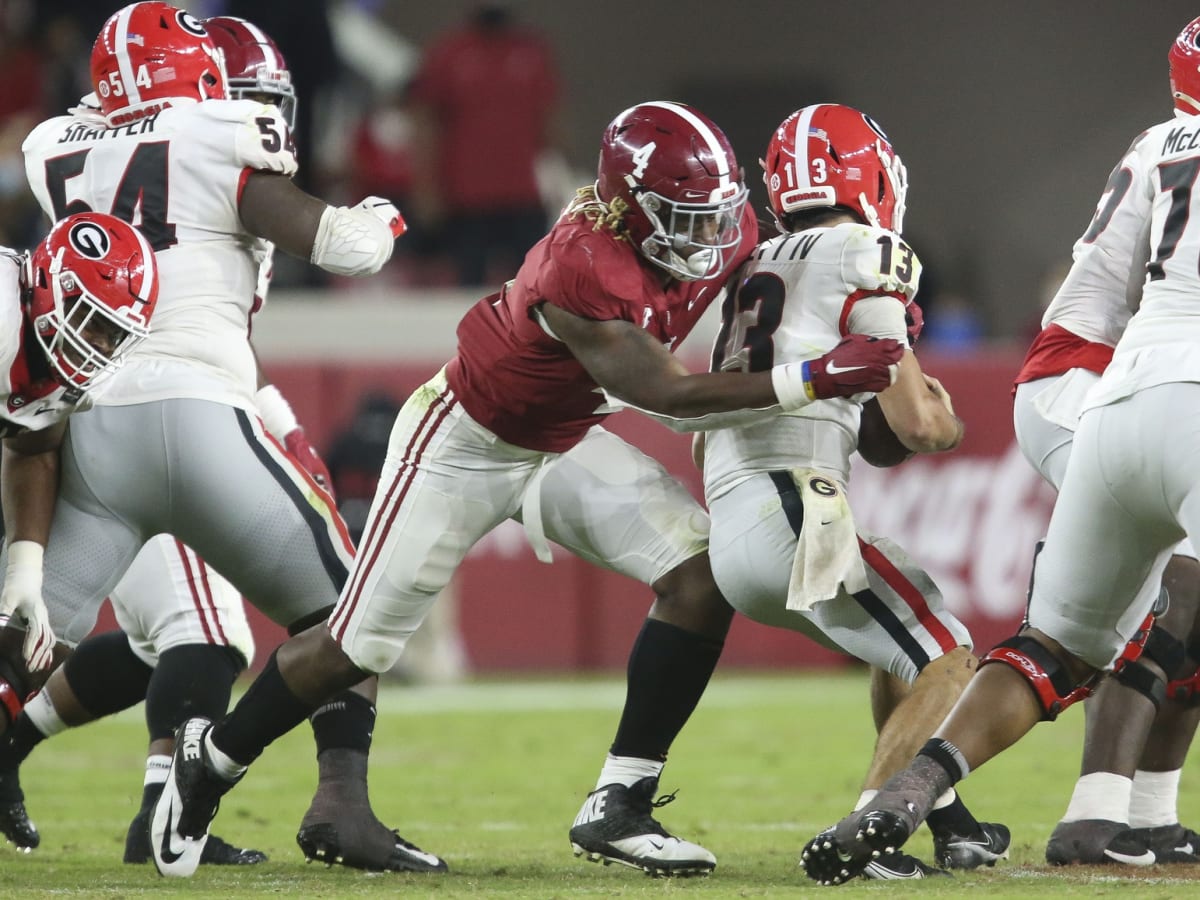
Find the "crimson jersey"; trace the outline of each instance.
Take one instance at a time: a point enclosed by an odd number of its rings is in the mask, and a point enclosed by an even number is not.
[[[604,397],[595,381],[562,342],[548,335],[533,315],[537,306],[545,301],[580,317],[596,320],[625,320],[642,327],[673,352],[722,290],[724,280],[749,256],[757,243],[757,224],[748,204],[741,219],[741,242],[730,255],[727,266],[709,278],[688,282],[673,280],[664,289],[659,269],[643,259],[633,246],[578,214],[565,213],[548,233],[528,254],[516,277],[500,293],[480,300],[458,324],[458,352],[447,368],[448,383],[470,416],[509,444],[547,452],[565,452],[608,413]]]

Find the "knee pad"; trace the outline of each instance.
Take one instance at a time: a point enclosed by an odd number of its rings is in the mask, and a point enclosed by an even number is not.
[[[133,653],[126,636],[123,631],[115,630],[90,636],[81,643],[64,665],[64,675],[68,685],[81,706],[93,716],[100,718],[129,708],[143,701],[153,669]]]
[[[1156,710],[1160,707],[1167,694],[1168,686],[1164,679],[1139,661],[1135,661],[1124,665],[1114,671],[1114,678],[1124,686],[1136,691],[1144,696],[1152,702]]]
[[[1021,634],[995,645],[980,661],[980,668],[991,663],[1006,663],[1026,680],[1043,710],[1042,721],[1053,721],[1063,709],[1091,695],[1095,678],[1091,678],[1083,684],[1077,684],[1057,657],[1033,638]]]
[[[1188,706],[1195,706],[1200,705],[1200,669],[1196,669],[1188,676],[1170,681],[1166,684],[1165,691],[1166,696],[1173,701]]]

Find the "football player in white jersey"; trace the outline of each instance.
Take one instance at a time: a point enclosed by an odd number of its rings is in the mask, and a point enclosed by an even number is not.
[[[92,79],[102,114],[81,112],[43,122],[24,142],[28,176],[39,203],[53,215],[84,207],[105,209],[135,222],[159,254],[164,325],[109,385],[85,423],[70,432],[63,450],[63,477],[47,554],[44,591],[55,632],[73,644],[90,630],[100,603],[147,538],[170,532],[199,553],[265,614],[296,632],[325,620],[347,575],[353,549],[329,496],[267,431],[258,416],[256,363],[247,335],[264,239],[339,275],[372,275],[386,262],[403,224],[394,205],[373,197],[354,208],[333,207],[300,191],[291,181],[295,160],[286,119],[275,105],[229,98],[220,54],[200,21],[166,3],[134,3],[111,16],[92,49]],[[444,862],[400,839],[373,816],[367,795],[366,764],[374,718],[372,678],[339,696],[312,716],[321,778],[297,839],[307,856],[364,868],[445,871]],[[164,848],[164,856],[186,856],[193,848]]]
[[[1131,281],[1141,286],[1140,306],[1128,323],[1104,372],[1079,404],[1080,415],[1045,543],[1034,568],[1026,627],[985,656],[975,677],[933,738],[907,767],[888,781],[870,804],[842,820],[819,851],[816,868],[825,873],[858,872],[877,852],[901,846],[927,814],[934,799],[973,770],[1020,739],[1039,721],[1054,719],[1061,710],[1089,694],[1104,673],[1128,664],[1127,644],[1139,633],[1159,595],[1163,572],[1181,539],[1200,540],[1200,485],[1195,476],[1195,461],[1200,455],[1200,433],[1194,411],[1200,401],[1200,194],[1195,188],[1200,166],[1200,115],[1194,115],[1198,29],[1191,28],[1182,35],[1191,60],[1189,77],[1174,84],[1178,115],[1140,134],[1118,168],[1121,215],[1129,217],[1133,248],[1111,261],[1116,268],[1100,290]],[[1158,680],[1165,678],[1160,665],[1153,658],[1143,663]],[[1142,712],[1153,714],[1153,704],[1144,699]]]
[[[51,620],[42,598],[43,559],[57,487],[58,455],[69,414],[91,408],[91,391],[111,377],[129,352],[145,339],[158,296],[157,260],[147,241],[131,226],[109,215],[89,212],[69,216],[56,225],[30,255],[0,247],[0,435],[3,439],[3,465],[0,472],[8,562],[0,604],[0,624],[14,619],[25,628],[19,655],[0,654],[0,720],[9,721],[18,714],[25,697],[42,683],[57,658]],[[0,783],[0,823],[26,823],[19,786]],[[6,628],[10,638],[20,633]]]
[[[146,719],[150,736],[141,805],[127,831],[123,860],[127,863],[150,862],[149,813],[162,790],[174,745],[175,731],[184,718],[197,713],[217,715],[226,710],[234,681],[254,657],[254,642],[239,593],[193,551],[171,535],[159,535],[146,543],[109,597],[120,630],[86,637],[47,682],[43,692],[33,697],[0,739],[0,802],[0,833],[26,852],[38,846],[41,838],[24,805],[18,768],[44,739],[146,701]],[[223,56],[231,98],[275,104],[291,126],[296,108],[288,65],[273,40],[250,22],[232,17],[206,19],[205,26]],[[299,425],[288,403],[274,386],[264,383],[255,398],[264,425],[308,470],[322,487],[328,489],[328,472]],[[204,847],[203,863],[237,865],[253,864],[267,859],[261,851],[239,848],[216,836]],[[254,310],[265,302],[272,266],[272,247],[263,240]],[[98,101],[86,99],[98,111]]]
[[[1150,631],[1142,656],[1103,682],[1085,708],[1088,724],[1081,773],[1067,810],[1051,836],[1045,852],[1049,863],[1148,863],[1147,849],[1155,862],[1200,862],[1200,835],[1180,824],[1176,803],[1182,766],[1200,720],[1197,669],[1200,653],[1192,636],[1200,603],[1200,565],[1190,539],[1178,544],[1162,575],[1169,606]],[[1025,455],[1051,485],[1061,487],[1080,413],[1089,389],[1100,377],[1141,298],[1144,260],[1133,260],[1146,219],[1145,208],[1129,190],[1145,162],[1137,141],[1111,173],[1091,224],[1074,246],[1074,263],[1043,317],[1041,332],[1035,340],[1016,380],[1014,419],[1017,438]],[[1197,18],[1180,33],[1168,54],[1176,117],[1200,113],[1200,22]]]
[[[876,709],[876,721],[884,722],[864,785],[863,802],[921,745],[953,702],[976,666],[966,628],[948,612],[933,581],[890,540],[857,533],[845,495],[864,394],[849,398],[824,400],[793,412],[701,435],[705,490],[712,520],[710,552],[716,582],[733,607],[758,622],[795,630],[854,655],[912,687],[893,708]],[[757,371],[824,353],[850,332],[907,341],[906,312],[912,308],[922,266],[900,234],[906,190],[905,168],[878,126],[858,110],[835,104],[819,104],[793,112],[775,131],[764,162],[770,206],[783,234],[761,244],[739,273],[723,307],[723,325],[713,353],[713,371]],[[962,427],[941,384],[925,376],[910,349],[903,356],[897,381],[878,395],[879,406],[901,442],[913,452],[952,450],[962,438]],[[966,868],[993,862],[1008,849],[1004,827],[978,823],[952,792],[935,816],[935,843],[941,863]],[[896,854],[875,861],[865,874],[879,878],[922,877],[937,871],[911,856]]]

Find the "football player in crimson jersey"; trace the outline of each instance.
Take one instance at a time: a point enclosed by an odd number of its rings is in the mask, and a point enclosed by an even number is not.
[[[733,614],[713,582],[707,558],[707,516],[687,490],[662,467],[601,427],[610,408],[601,389],[632,405],[681,418],[755,407],[798,408],[813,399],[887,387],[900,352],[900,342],[853,335],[824,356],[756,373],[688,374],[670,352],[688,333],[756,242],[757,230],[736,160],[724,134],[700,112],[677,102],[649,102],[624,111],[604,131],[596,184],[585,188],[528,256],[513,280],[472,308],[458,325],[458,352],[445,368],[410,397],[398,417],[355,567],[327,625],[286,642],[231,714],[214,725],[199,717],[184,723],[184,736],[199,753],[176,752],[172,778],[154,817],[168,826],[164,842],[186,837],[201,842],[221,796],[264,749],[338,689],[391,667],[472,544],[507,518],[520,519],[540,557],[550,559],[549,542],[650,585],[656,597],[630,658],[627,701],[611,751],[569,834],[576,852],[666,875],[706,874],[716,863],[709,850],[671,835],[651,816],[659,778],[670,745],[698,702],[721,650]]]
[[[762,415],[758,421],[697,436],[712,526],[709,551],[716,583],[733,607],[753,620],[810,635],[873,666],[873,712],[880,731],[860,802],[864,803],[929,738],[976,668],[967,630],[944,606],[942,594],[926,573],[889,539],[858,533],[845,495],[864,396],[828,399],[788,414]],[[775,129],[764,162],[770,207],[783,234],[761,243],[737,275],[723,305],[723,324],[711,359],[714,372],[756,372],[833,347],[850,332],[907,342],[921,269],[919,259],[901,236],[907,184],[904,166],[877,124],[859,111],[839,104],[817,104],[793,112]],[[945,388],[924,373],[912,351],[905,351],[897,381],[877,395],[880,408],[901,442],[911,451],[936,452],[955,449],[964,434]],[[992,863],[1007,852],[1010,837],[1005,827],[978,823],[951,790],[931,819],[939,864],[957,869]],[[895,852],[872,861],[863,874],[872,878],[920,878],[938,871],[911,856]],[[883,677],[883,672],[899,680],[899,694]]]
[[[1066,812],[1052,834],[1045,853],[1050,863],[1145,863],[1149,849],[1157,862],[1200,862],[1200,835],[1179,823],[1177,797],[1181,770],[1200,718],[1197,613],[1200,608],[1200,568],[1192,541],[1186,538],[1175,549],[1161,577],[1170,605],[1154,622],[1141,657],[1104,681],[1085,708],[1087,727],[1081,772]],[[1141,296],[1142,279],[1127,280],[1146,210],[1129,189],[1144,163],[1137,143],[1112,171],[1092,223],[1074,247],[1074,264],[1043,316],[1042,326],[1016,379],[1014,418],[1017,440],[1028,459],[1055,489],[1061,487],[1085,395],[1105,370]],[[1176,116],[1181,122],[1200,112],[1200,19],[1194,20],[1180,33],[1167,55]]]
[[[107,384],[86,422],[68,434],[62,456],[64,471],[46,558],[44,593],[52,627],[70,645],[89,632],[100,603],[149,537],[168,532],[197,552],[267,616],[297,632],[326,618],[348,573],[354,550],[329,495],[264,425],[257,368],[248,333],[266,240],[333,273],[371,275],[386,262],[403,224],[394,205],[373,197],[353,208],[330,206],[294,186],[295,161],[288,123],[278,107],[251,99],[230,99],[220,53],[201,22],[167,3],[147,2],[128,5],[111,16],[95,42],[90,65],[99,113],[81,109],[38,125],[23,143],[27,174],[38,201],[51,216],[94,207],[134,221],[158,254],[164,322]],[[445,872],[444,862],[404,841],[375,817],[367,797],[366,768],[374,717],[374,677],[337,696],[312,719],[321,778],[297,838],[307,856],[364,868]],[[202,846],[158,847],[162,856],[198,865]]]
[[[1198,170],[1200,22],[1185,28],[1170,56],[1177,116],[1143,131],[1122,158],[1095,219],[1076,248],[1075,261],[1059,296],[1060,327],[1049,326],[1026,362],[1020,393],[1031,392],[1030,409],[1017,409],[1022,429],[1038,416],[1060,428],[1051,440],[1039,441],[1039,464],[1054,466],[1052,446],[1071,445],[1044,545],[1035,562],[1025,627],[985,655],[975,676],[933,737],[905,769],[893,776],[867,806],[839,822],[816,852],[808,873],[854,873],[870,862],[873,853],[901,846],[925,817],[936,797],[1044,721],[1089,694],[1106,672],[1142,668],[1126,683],[1135,693],[1126,707],[1128,719],[1112,727],[1146,730],[1168,679],[1190,649],[1171,652],[1168,641],[1152,648],[1145,624],[1159,597],[1164,571],[1183,539],[1200,540],[1200,487],[1194,475],[1200,437],[1190,411],[1200,406],[1200,268],[1200,196],[1194,188]],[[1169,771],[1154,786],[1165,798],[1138,810],[1162,823],[1136,832],[1103,829],[1099,841],[1082,831],[1062,830],[1046,852],[1058,862],[1087,852],[1107,861],[1146,865],[1157,861],[1159,852],[1193,854],[1192,839],[1173,813],[1174,778]],[[1119,738],[1123,769],[1113,774],[1129,777],[1141,747]],[[1129,285],[1138,307],[1121,332],[1118,306]],[[1113,778],[1101,789],[1119,791],[1112,816],[1120,816],[1130,793]],[[1085,787],[1072,800],[1084,809],[1098,810],[1102,801]],[[1062,368],[1082,370],[1082,375],[1057,373],[1049,366],[1057,348]],[[1104,370],[1082,397],[1080,387],[1098,367]],[[1089,716],[1089,744],[1108,737],[1095,734],[1096,719]],[[1062,375],[1049,387],[1039,386],[1041,376]],[[1079,301],[1095,293],[1106,295],[1084,308]],[[1161,830],[1162,844],[1147,832]]]
[[[205,563],[194,551],[170,535],[160,535],[147,542],[109,596],[119,630],[90,636],[78,645],[38,695],[31,698],[0,740],[0,832],[19,848],[29,851],[40,844],[40,836],[25,807],[18,767],[45,738],[146,701],[146,719],[150,735],[141,807],[128,828],[123,858],[126,863],[149,863],[149,813],[162,790],[174,745],[175,729],[189,713],[221,714],[227,709],[234,681],[254,657],[254,641],[240,595],[230,582]],[[223,55],[230,97],[274,104],[291,124],[296,99],[285,60],[272,39],[251,23],[231,16],[207,19],[204,26]],[[288,403],[260,372],[261,386],[254,398],[265,427],[299,460],[321,486],[328,489],[328,474],[322,461],[309,444]],[[242,865],[264,861],[266,856],[258,850],[242,849],[214,836],[206,845],[202,863]],[[263,241],[254,309],[262,308],[269,285],[273,248]]]

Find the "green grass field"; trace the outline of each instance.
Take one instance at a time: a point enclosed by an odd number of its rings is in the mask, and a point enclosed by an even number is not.
[[[249,869],[202,868],[190,881],[162,880],[151,867],[130,867],[120,862],[125,830],[139,802],[145,734],[139,710],[60,736],[37,750],[23,772],[28,806],[43,835],[42,847],[28,856],[0,846],[0,897],[199,897],[228,899],[269,895],[300,897],[660,897],[917,896],[1170,898],[1200,894],[1190,869],[1157,866],[1146,870],[1052,869],[1042,862],[1044,843],[1066,804],[1078,767],[1083,714],[1073,708],[1055,726],[1041,725],[1022,744],[969,778],[963,795],[980,817],[1007,823],[1015,834],[1011,860],[991,870],[920,882],[855,882],[842,888],[819,888],[806,880],[795,861],[804,840],[845,813],[856,798],[872,742],[865,671],[833,675],[718,676],[675,748],[661,786],[680,791],[676,802],[658,812],[666,826],[713,849],[720,862],[712,878],[684,881],[652,880],[627,867],[594,865],[572,857],[565,833],[592,784],[613,731],[624,688],[617,679],[489,682],[450,688],[388,688],[382,699],[372,758],[372,798],[378,814],[408,838],[448,859],[452,873],[441,877],[371,874],[304,864],[293,838],[316,781],[311,736],[303,727],[272,747],[224,802],[213,831],[229,839],[270,853],[271,862]],[[1186,822],[1200,822],[1200,790],[1187,775],[1180,809]],[[928,859],[931,843],[923,831],[908,846]]]

